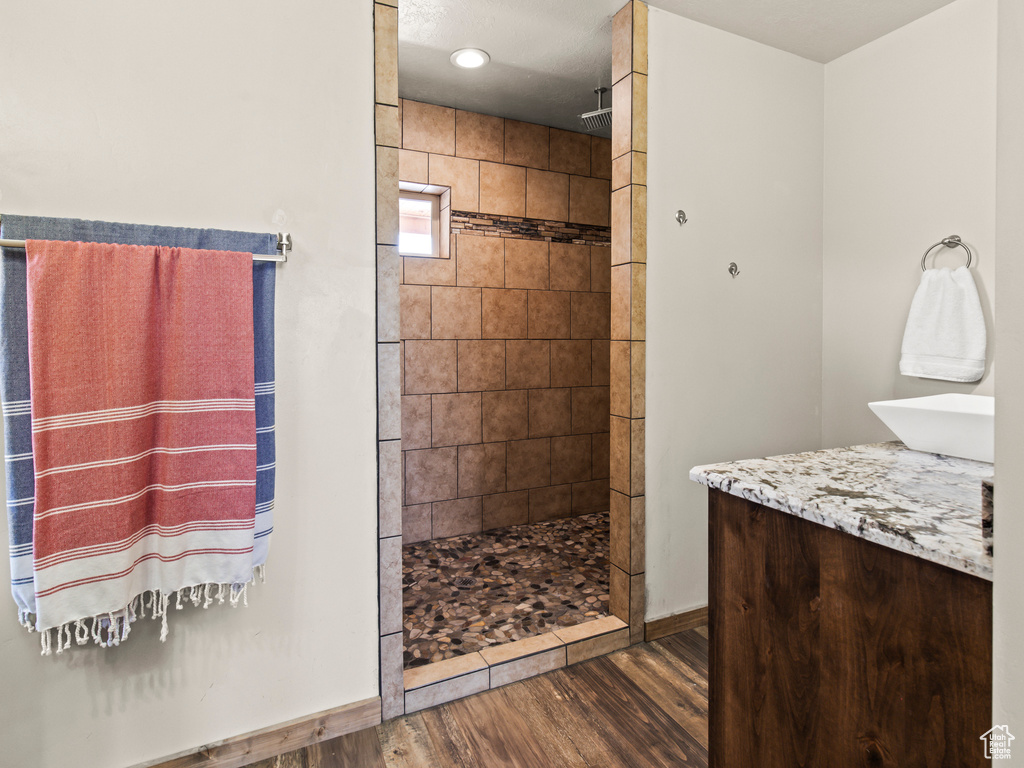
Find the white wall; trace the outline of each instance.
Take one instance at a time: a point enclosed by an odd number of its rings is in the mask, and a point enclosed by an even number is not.
[[[901,376],[898,369],[900,347],[911,299],[920,279],[920,258],[928,246],[951,234],[959,234],[977,255],[973,273],[982,298],[990,339],[993,329],[991,300],[995,260],[994,241],[995,214],[996,0],[960,0],[825,65],[825,156],[822,444],[827,447],[893,439],[893,435],[866,407],[869,401],[957,391],[993,393],[991,364],[982,383],[965,385]],[[939,247],[928,265],[959,266],[964,263],[964,250]]]
[[[1024,492],[1024,366],[1024,280],[1024,216],[1024,87],[1024,4],[1003,1],[998,6],[998,152],[996,249],[1000,255],[996,272],[999,307],[997,321],[1000,370],[997,384],[994,623],[994,685],[993,724],[1006,724],[1020,741],[1024,730],[1024,657],[1020,651],[1024,628],[1024,601],[1020,595],[1024,579],[1024,517],[1020,513]],[[1014,746],[1017,759],[1011,764],[1024,766],[1024,749]]]
[[[276,524],[265,584],[251,590],[248,609],[215,608],[174,613],[166,645],[148,620],[117,650],[77,649],[60,657],[40,658],[38,637],[20,629],[9,597],[0,602],[0,739],[3,765],[118,768],[378,694],[377,671],[373,170],[372,103],[372,3],[282,3],[266,0],[160,3],[113,0],[101,4],[44,0],[5,4],[0,62],[0,211],[170,225],[275,231],[274,212],[283,209],[296,246],[292,261],[278,269],[277,377],[278,473]]]
[[[820,430],[822,157],[823,74],[821,65],[653,8],[649,26],[647,370],[646,411],[646,487],[648,620],[707,604],[707,504],[705,488],[687,480],[689,468],[697,464],[818,448]],[[684,209],[691,220],[681,228],[673,218],[677,209]],[[735,260],[741,273],[733,280],[726,268]]]

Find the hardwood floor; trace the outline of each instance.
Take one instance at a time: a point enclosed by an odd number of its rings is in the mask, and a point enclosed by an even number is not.
[[[371,728],[250,765],[250,768],[594,768],[707,767],[707,628],[700,627],[562,669],[387,722]]]

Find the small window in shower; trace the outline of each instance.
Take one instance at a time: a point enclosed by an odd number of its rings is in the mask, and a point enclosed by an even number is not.
[[[440,195],[402,190],[399,197],[399,251],[402,256],[440,257]]]

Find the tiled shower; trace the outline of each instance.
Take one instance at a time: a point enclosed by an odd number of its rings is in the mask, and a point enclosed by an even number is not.
[[[607,614],[608,590],[610,251],[611,143],[608,139],[411,101],[401,101],[401,182],[445,188],[442,258],[402,257],[401,316],[403,505],[406,665],[430,661]],[[523,584],[536,586],[537,599],[524,598]]]

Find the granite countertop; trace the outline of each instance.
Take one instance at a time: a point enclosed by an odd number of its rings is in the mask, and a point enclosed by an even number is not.
[[[981,578],[992,580],[992,556],[986,550],[982,530],[982,480],[992,477],[993,464],[909,450],[901,442],[888,442],[694,467],[689,478],[701,484]]]

